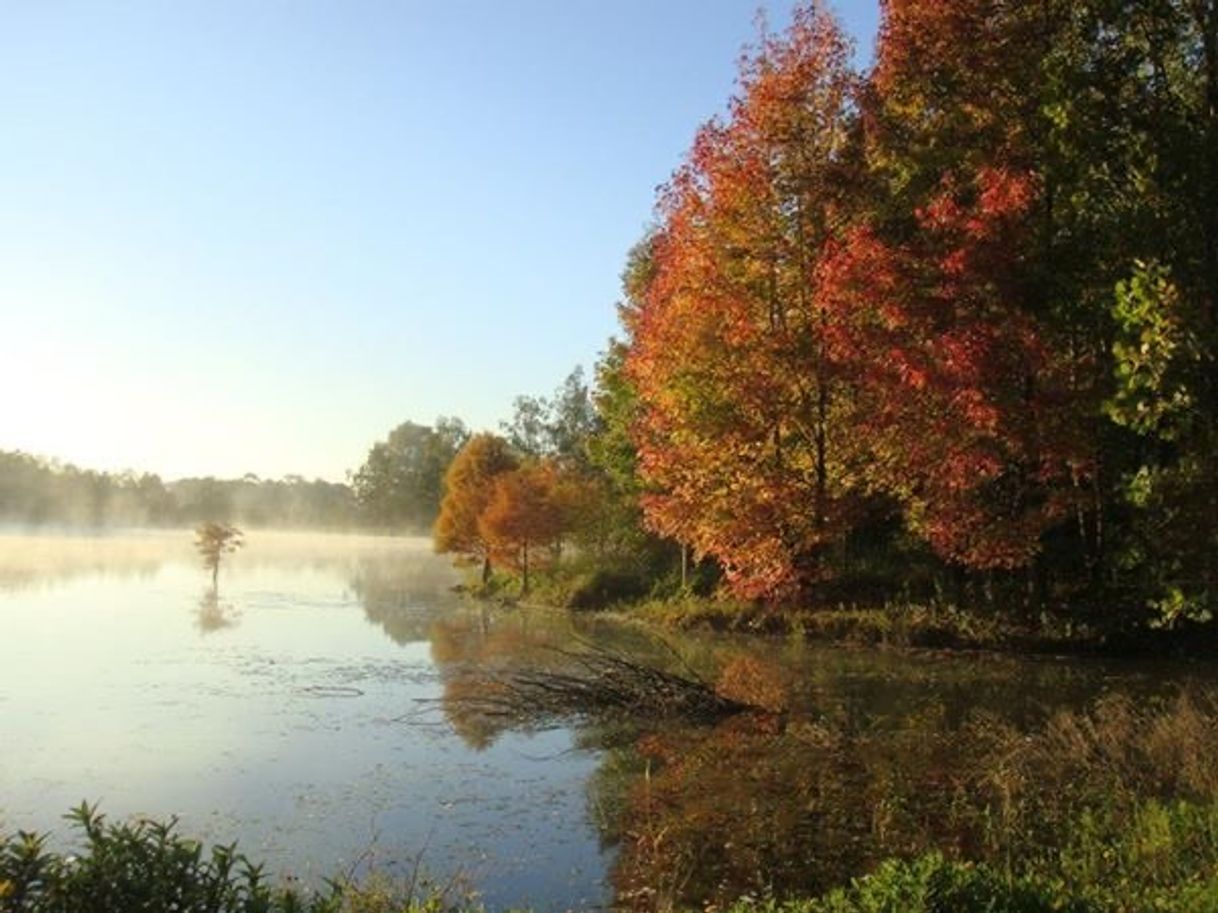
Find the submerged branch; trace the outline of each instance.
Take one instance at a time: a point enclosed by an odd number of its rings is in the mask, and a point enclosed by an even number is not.
[[[618,715],[638,719],[676,719],[700,723],[712,723],[735,714],[760,709],[722,695],[700,679],[672,673],[600,648],[572,651],[555,647],[550,650],[560,664],[558,668],[504,669],[477,669],[458,695],[451,694],[443,699],[447,712],[479,717],[502,726],[520,725],[533,727],[561,720]]]

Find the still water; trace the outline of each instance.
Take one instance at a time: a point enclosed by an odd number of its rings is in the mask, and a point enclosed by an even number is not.
[[[687,638],[662,645],[641,632],[581,617],[473,607],[452,594],[454,573],[419,540],[252,532],[245,550],[227,560],[215,595],[184,531],[95,536],[0,535],[0,830],[38,830],[71,839],[61,814],[84,799],[115,817],[177,815],[184,833],[239,846],[274,872],[313,881],[353,866],[407,874],[418,860],[438,879],[460,875],[491,909],[526,904],[541,911],[627,903],[646,907],[653,891],[697,901],[748,890],[822,888],[843,844],[864,846],[881,823],[863,785],[906,775],[910,765],[932,763],[910,748],[987,712],[1011,727],[1034,726],[1059,707],[1081,707],[1107,691],[1149,693],[1204,673],[1170,667],[1058,660],[936,656],[835,649],[793,642],[747,643],[721,638]],[[779,711],[763,722],[661,724],[628,720],[487,720],[463,710],[462,697],[479,689],[479,670],[551,663],[553,646],[584,649],[590,644],[690,672]],[[817,760],[829,724],[872,752],[867,767],[834,780]]]

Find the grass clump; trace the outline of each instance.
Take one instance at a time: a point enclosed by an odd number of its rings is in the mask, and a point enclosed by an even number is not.
[[[530,599],[541,604],[580,611],[599,610],[631,603],[647,596],[653,585],[644,569],[623,565],[574,560],[554,567],[537,576]]]

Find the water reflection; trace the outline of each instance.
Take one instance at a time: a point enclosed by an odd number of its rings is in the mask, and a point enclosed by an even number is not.
[[[553,722],[535,701],[504,713],[502,703],[528,696],[504,686],[505,670],[563,670],[561,658],[590,644],[644,656],[659,667],[713,682],[717,692],[756,708],[710,724],[676,716],[659,722],[616,713],[572,713],[578,745],[599,755],[599,768],[587,786],[587,809],[605,847],[616,849],[609,877],[617,905],[640,909],[717,905],[738,897],[819,893],[869,869],[883,859],[937,849],[980,859],[995,851],[994,815],[1010,801],[1010,786],[995,778],[1005,759],[1025,746],[1025,733],[1039,733],[1057,712],[1083,709],[1108,692],[1147,696],[1173,689],[1155,668],[1131,665],[985,657],[916,656],[830,649],[793,642],[748,643],[721,638],[686,638],[678,645],[649,643],[640,633],[565,615],[484,610],[446,615],[430,628],[432,656],[444,680],[442,707],[453,729],[474,749],[486,749],[507,730]],[[1190,678],[1174,670],[1170,680],[1179,684]]]
[[[81,795],[104,796],[112,813],[182,814],[191,830],[222,842],[237,837],[276,871],[303,867],[322,877],[366,847],[369,819],[384,827],[406,860],[436,832],[431,867],[482,860],[487,906],[581,907],[602,900],[601,885],[624,907],[698,906],[753,892],[816,892],[882,859],[934,845],[978,857],[996,851],[992,827],[1012,790],[1076,783],[1066,768],[1012,772],[1012,757],[1026,756],[1022,734],[1042,732],[1056,712],[1088,706],[1103,694],[1142,697],[1204,675],[1168,666],[833,649],[801,641],[678,636],[666,643],[640,629],[585,616],[483,607],[452,594],[453,574],[422,542],[259,533],[222,574],[220,593],[205,590],[188,531],[2,544],[0,579],[25,581],[0,594],[8,630],[0,686],[6,743],[0,761],[0,809],[14,825],[48,830]],[[515,691],[493,692],[512,673],[569,674],[572,652],[601,649],[704,684],[722,697],[755,708],[724,719],[607,712],[593,706],[563,716]],[[1031,831],[1054,812],[1048,799],[1024,825]],[[410,714],[429,707],[428,728]],[[1147,770],[1184,769],[1169,759]],[[1188,742],[1188,757],[1210,757]]]
[[[435,620],[456,609],[462,603],[452,590],[457,577],[447,563],[426,552],[399,550],[360,556],[347,567],[348,588],[361,605],[367,621],[380,627],[391,640],[400,645],[427,642],[431,627]]]
[[[433,620],[455,607],[452,572],[425,544],[375,537],[312,537],[251,531],[248,549],[226,564],[214,599],[185,532],[95,539],[20,545],[20,558],[29,575],[43,574],[37,587],[0,592],[0,613],[8,633],[0,653],[0,716],[4,721],[4,751],[0,753],[0,828],[38,830],[63,838],[60,814],[83,797],[100,800],[111,817],[179,815],[183,831],[211,843],[235,840],[271,872],[318,884],[367,850],[372,839],[387,868],[426,849],[425,867],[439,878],[458,869],[477,873],[488,908],[585,908],[603,901],[604,864],[595,833],[583,818],[583,785],[595,762],[591,754],[568,753],[571,737],[560,730],[533,737],[506,735],[475,755],[445,726],[420,726],[401,716],[442,692],[426,635]],[[148,576],[131,575],[125,554],[147,558]]]
[[[50,533],[27,534],[12,532],[0,532],[0,593],[13,593],[28,590],[43,590],[78,578],[131,579],[148,579],[155,575],[170,554],[177,552],[184,558],[188,541],[176,542],[160,534],[79,534],[69,535]]]
[[[217,587],[208,587],[200,598],[194,614],[196,628],[205,635],[236,626],[239,620],[240,612],[230,601],[221,601]]]

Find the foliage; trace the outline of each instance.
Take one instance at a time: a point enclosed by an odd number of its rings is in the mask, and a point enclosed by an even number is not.
[[[522,574],[522,595],[529,592],[530,559],[536,560],[538,549],[555,548],[568,526],[570,514],[558,467],[551,463],[527,463],[516,469],[502,473],[495,478],[491,496],[478,517],[478,528],[493,557]]]
[[[121,910],[136,913],[175,909],[192,913],[261,913],[265,911],[324,910],[321,904],[307,905],[293,894],[277,892],[264,882],[262,871],[229,846],[214,846],[208,854],[199,843],[178,836],[174,821],[163,823],[141,820],[130,823],[112,823],[84,803],[68,816],[85,840],[84,850],[68,857],[47,851],[44,838],[24,832],[8,838],[0,845],[0,908],[9,913],[111,913]]]
[[[585,562],[571,562],[568,566],[548,574],[543,587],[536,595],[547,604],[575,610],[600,610],[623,604],[632,604],[648,593],[653,586],[644,569],[611,565],[598,561]]]
[[[504,439],[491,434],[483,433],[472,436],[456,454],[445,475],[443,497],[433,533],[435,549],[439,553],[452,553],[464,559],[481,562],[483,583],[490,578],[492,550],[481,531],[479,521],[492,496],[495,479],[502,474],[516,469],[519,461]]]
[[[1093,816],[1084,815],[1072,826],[1072,840],[1059,865],[1038,865],[1014,877],[993,865],[953,860],[936,851],[909,860],[887,859],[872,872],[817,899],[728,905],[728,911],[781,913],[975,913],[1117,913],[1170,910],[1180,913],[1209,913],[1218,908],[1218,877],[1212,872],[1218,850],[1214,837],[1218,818],[1218,807],[1181,803],[1167,805],[1151,802],[1141,808],[1128,831],[1097,830]]]
[[[225,554],[235,553],[244,544],[243,533],[236,527],[228,524],[208,522],[199,526],[196,530],[195,548],[203,559],[204,567],[212,573],[213,587],[217,580],[222,558]]]
[[[181,913],[454,913],[459,909],[478,910],[471,901],[455,895],[452,885],[432,884],[418,872],[405,883],[396,883],[374,875],[361,883],[344,876],[329,881],[325,890],[315,892],[271,884],[261,866],[252,862],[232,845],[215,845],[208,852],[201,843],[178,834],[176,818],[164,823],[141,818],[128,822],[112,822],[84,803],[67,815],[84,843],[76,853],[64,854],[47,849],[45,837],[25,832],[0,837],[0,913],[161,913],[172,910]]]
[[[829,437],[831,428],[848,425],[853,404],[841,391],[837,369],[825,345],[824,316],[806,285],[818,249],[828,241],[857,172],[850,150],[857,137],[854,114],[859,83],[848,67],[850,45],[836,24],[819,6],[800,10],[788,35],[769,39],[741,71],[742,94],[732,102],[729,121],[705,125],[696,138],[688,161],[663,192],[660,202],[661,223],[651,242],[652,271],[639,307],[623,313],[630,339],[625,369],[642,402],[634,433],[645,490],[643,503],[649,527],[721,562],[736,593],[747,596],[790,594],[819,573],[823,548],[849,527],[856,500],[844,487],[850,436]]]
[[[656,224],[629,257],[621,316],[626,335],[604,362],[604,449],[591,451],[615,480],[632,474],[648,528],[722,564],[732,595],[778,603],[825,599],[849,579],[869,583],[857,546],[929,578],[934,590],[982,592],[992,608],[995,581],[1023,580],[1022,611],[1067,606],[1083,618],[1116,600],[1125,607],[1118,621],[1175,625],[1211,619],[1218,586],[1218,515],[1195,509],[1218,492],[1218,164],[1218,14],[1212,0],[1149,3],[896,0],[884,4],[874,67],[857,72],[841,29],[822,3],[801,5],[786,33],[765,36],[744,59],[727,114],[699,130],[685,162],[659,194]]]
[[[511,421],[502,423],[502,429],[512,447],[521,454],[535,458],[554,457],[561,460],[581,462],[586,459],[585,445],[597,424],[597,415],[590,390],[584,378],[583,369],[577,366],[564,380],[551,398],[528,396],[518,396],[514,403],[514,414]]]
[[[817,900],[768,905],[761,908],[775,913],[779,910],[800,913],[977,913],[1085,913],[1090,909],[1062,889],[1055,890],[1041,879],[1023,878],[1013,881],[989,867],[949,860],[938,853],[931,853],[908,862],[896,860],[886,861],[874,872],[855,881],[849,888],[836,890]]]
[[[1190,383],[1188,375],[1196,373],[1199,354],[1198,342],[1182,312],[1180,291],[1165,268],[1156,264],[1139,263],[1133,277],[1118,284],[1113,312],[1118,334],[1113,346],[1117,387],[1106,408],[1113,420],[1143,435],[1154,435],[1167,440],[1178,438],[1187,431],[1180,424],[1195,418],[1194,383]]]
[[[437,517],[443,493],[443,479],[456,454],[469,438],[469,432],[460,419],[439,417],[432,428],[407,421],[393,429],[385,440],[374,444],[364,462],[351,478],[354,494],[366,516],[378,525],[417,532],[430,529]]]

